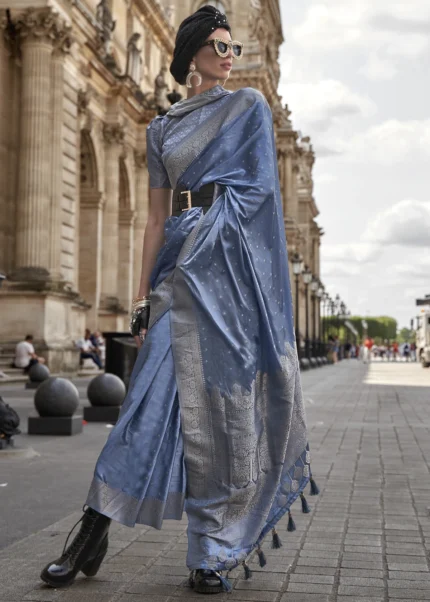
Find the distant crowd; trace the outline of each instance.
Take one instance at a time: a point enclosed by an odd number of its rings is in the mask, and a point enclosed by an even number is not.
[[[365,363],[369,363],[374,359],[378,359],[382,361],[417,361],[416,350],[416,344],[407,342],[399,344],[397,341],[386,341],[382,344],[377,345],[371,337],[366,337],[361,344],[355,344],[347,341],[343,346],[344,357],[347,359],[352,358],[361,360]],[[339,356],[341,346],[338,337],[329,336],[329,354],[334,364],[338,362]]]
[[[364,341],[362,348],[362,358],[364,362],[369,362],[373,359],[378,358],[383,361],[417,361],[416,352],[416,344],[407,342],[400,344],[396,341],[391,342],[387,340],[385,343],[377,345],[371,337],[367,337]]]

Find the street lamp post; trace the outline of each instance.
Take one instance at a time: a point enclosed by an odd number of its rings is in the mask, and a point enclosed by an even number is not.
[[[340,331],[340,327],[339,310],[341,301],[340,299],[340,295],[336,293],[335,300],[335,306],[336,324],[336,328],[337,336],[339,339]]]
[[[323,303],[322,308],[323,312],[322,327],[323,325],[322,333],[322,337],[324,349],[324,353],[325,355],[325,350],[328,328],[328,317],[329,299],[329,295],[326,291],[323,294]]]
[[[293,272],[295,276],[295,329],[297,350],[299,359],[301,356],[301,347],[299,325],[299,277],[303,270],[303,262],[302,258],[299,253],[295,252],[292,259]]]
[[[318,305],[317,303],[318,311],[318,335],[317,340],[318,356],[323,356],[322,345],[322,323],[323,325],[322,318],[322,310],[323,304],[324,288],[320,281],[318,289],[316,293],[318,300]]]
[[[316,302],[315,304],[316,299],[316,295],[318,290],[319,284],[317,277],[313,277],[310,285],[312,305],[312,357],[316,357],[317,354],[316,349]]]
[[[334,318],[336,310],[336,304],[334,300],[330,298],[330,326],[333,328],[330,328],[330,333],[332,337],[335,331],[336,326]]]
[[[305,355],[308,360],[310,358],[309,333],[309,304],[308,287],[312,280],[312,274],[309,268],[306,266],[305,270],[303,273],[303,279],[305,287],[305,322],[306,320],[305,327]]]
[[[345,355],[345,349],[347,333],[346,332],[346,325],[345,323],[347,318],[346,313],[346,309],[347,309],[345,304],[342,300],[339,305],[338,313],[339,323],[343,322],[343,330],[342,347],[339,348],[343,351],[340,354],[340,360],[341,358],[342,360]]]

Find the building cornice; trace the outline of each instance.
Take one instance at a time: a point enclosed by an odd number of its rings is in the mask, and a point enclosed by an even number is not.
[[[268,4],[271,14],[273,23],[278,24],[277,32],[278,38],[277,42],[280,46],[284,41],[282,26],[281,13],[280,9],[279,0],[269,0]]]
[[[173,55],[174,45],[176,34],[175,28],[167,21],[165,13],[161,4],[155,0],[133,0],[133,4],[140,12],[143,17],[145,22],[150,29],[153,35],[155,35],[161,43],[164,51],[170,55]]]

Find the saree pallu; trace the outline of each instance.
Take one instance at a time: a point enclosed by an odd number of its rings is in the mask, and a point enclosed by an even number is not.
[[[288,510],[310,480],[310,458],[294,334],[287,256],[271,112],[263,96],[253,89],[243,89],[223,103],[227,116],[179,178],[178,184],[193,191],[210,182],[216,183],[216,200],[205,216],[198,207],[166,220],[166,242],[160,252],[152,275],[151,316],[147,338],[139,353],[119,419],[111,433],[99,459],[87,501],[87,505],[124,524],[144,523],[161,529],[163,518],[181,518],[184,508],[188,516],[188,567],[227,570],[242,562]],[[178,163],[185,149],[178,147]]]

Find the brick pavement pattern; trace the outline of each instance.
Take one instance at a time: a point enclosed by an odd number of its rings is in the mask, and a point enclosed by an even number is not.
[[[274,602],[373,602],[430,600],[429,552],[430,548],[430,484],[429,475],[430,453],[430,370],[423,370],[418,364],[398,363],[376,363],[366,366],[353,359],[336,365],[304,373],[303,382],[310,435],[313,471],[322,493],[317,497],[306,497],[312,508],[311,514],[302,514],[299,501],[292,507],[297,530],[288,534],[286,520],[281,521],[278,529],[284,546],[273,551],[268,540],[264,546],[268,564],[262,570],[254,557],[250,562],[254,578],[244,581],[241,567],[230,574],[234,587],[233,593],[217,595],[216,600]],[[101,602],[170,602],[203,598],[184,585],[188,574],[185,564],[187,543],[185,518],[181,521],[167,521],[161,532],[144,526],[132,529],[113,524],[108,555],[98,575],[91,579],[79,577],[69,589],[53,590],[39,583],[38,576],[43,565],[60,554],[67,533],[82,513],[77,512],[0,552],[0,600],[4,602],[20,601]]]

